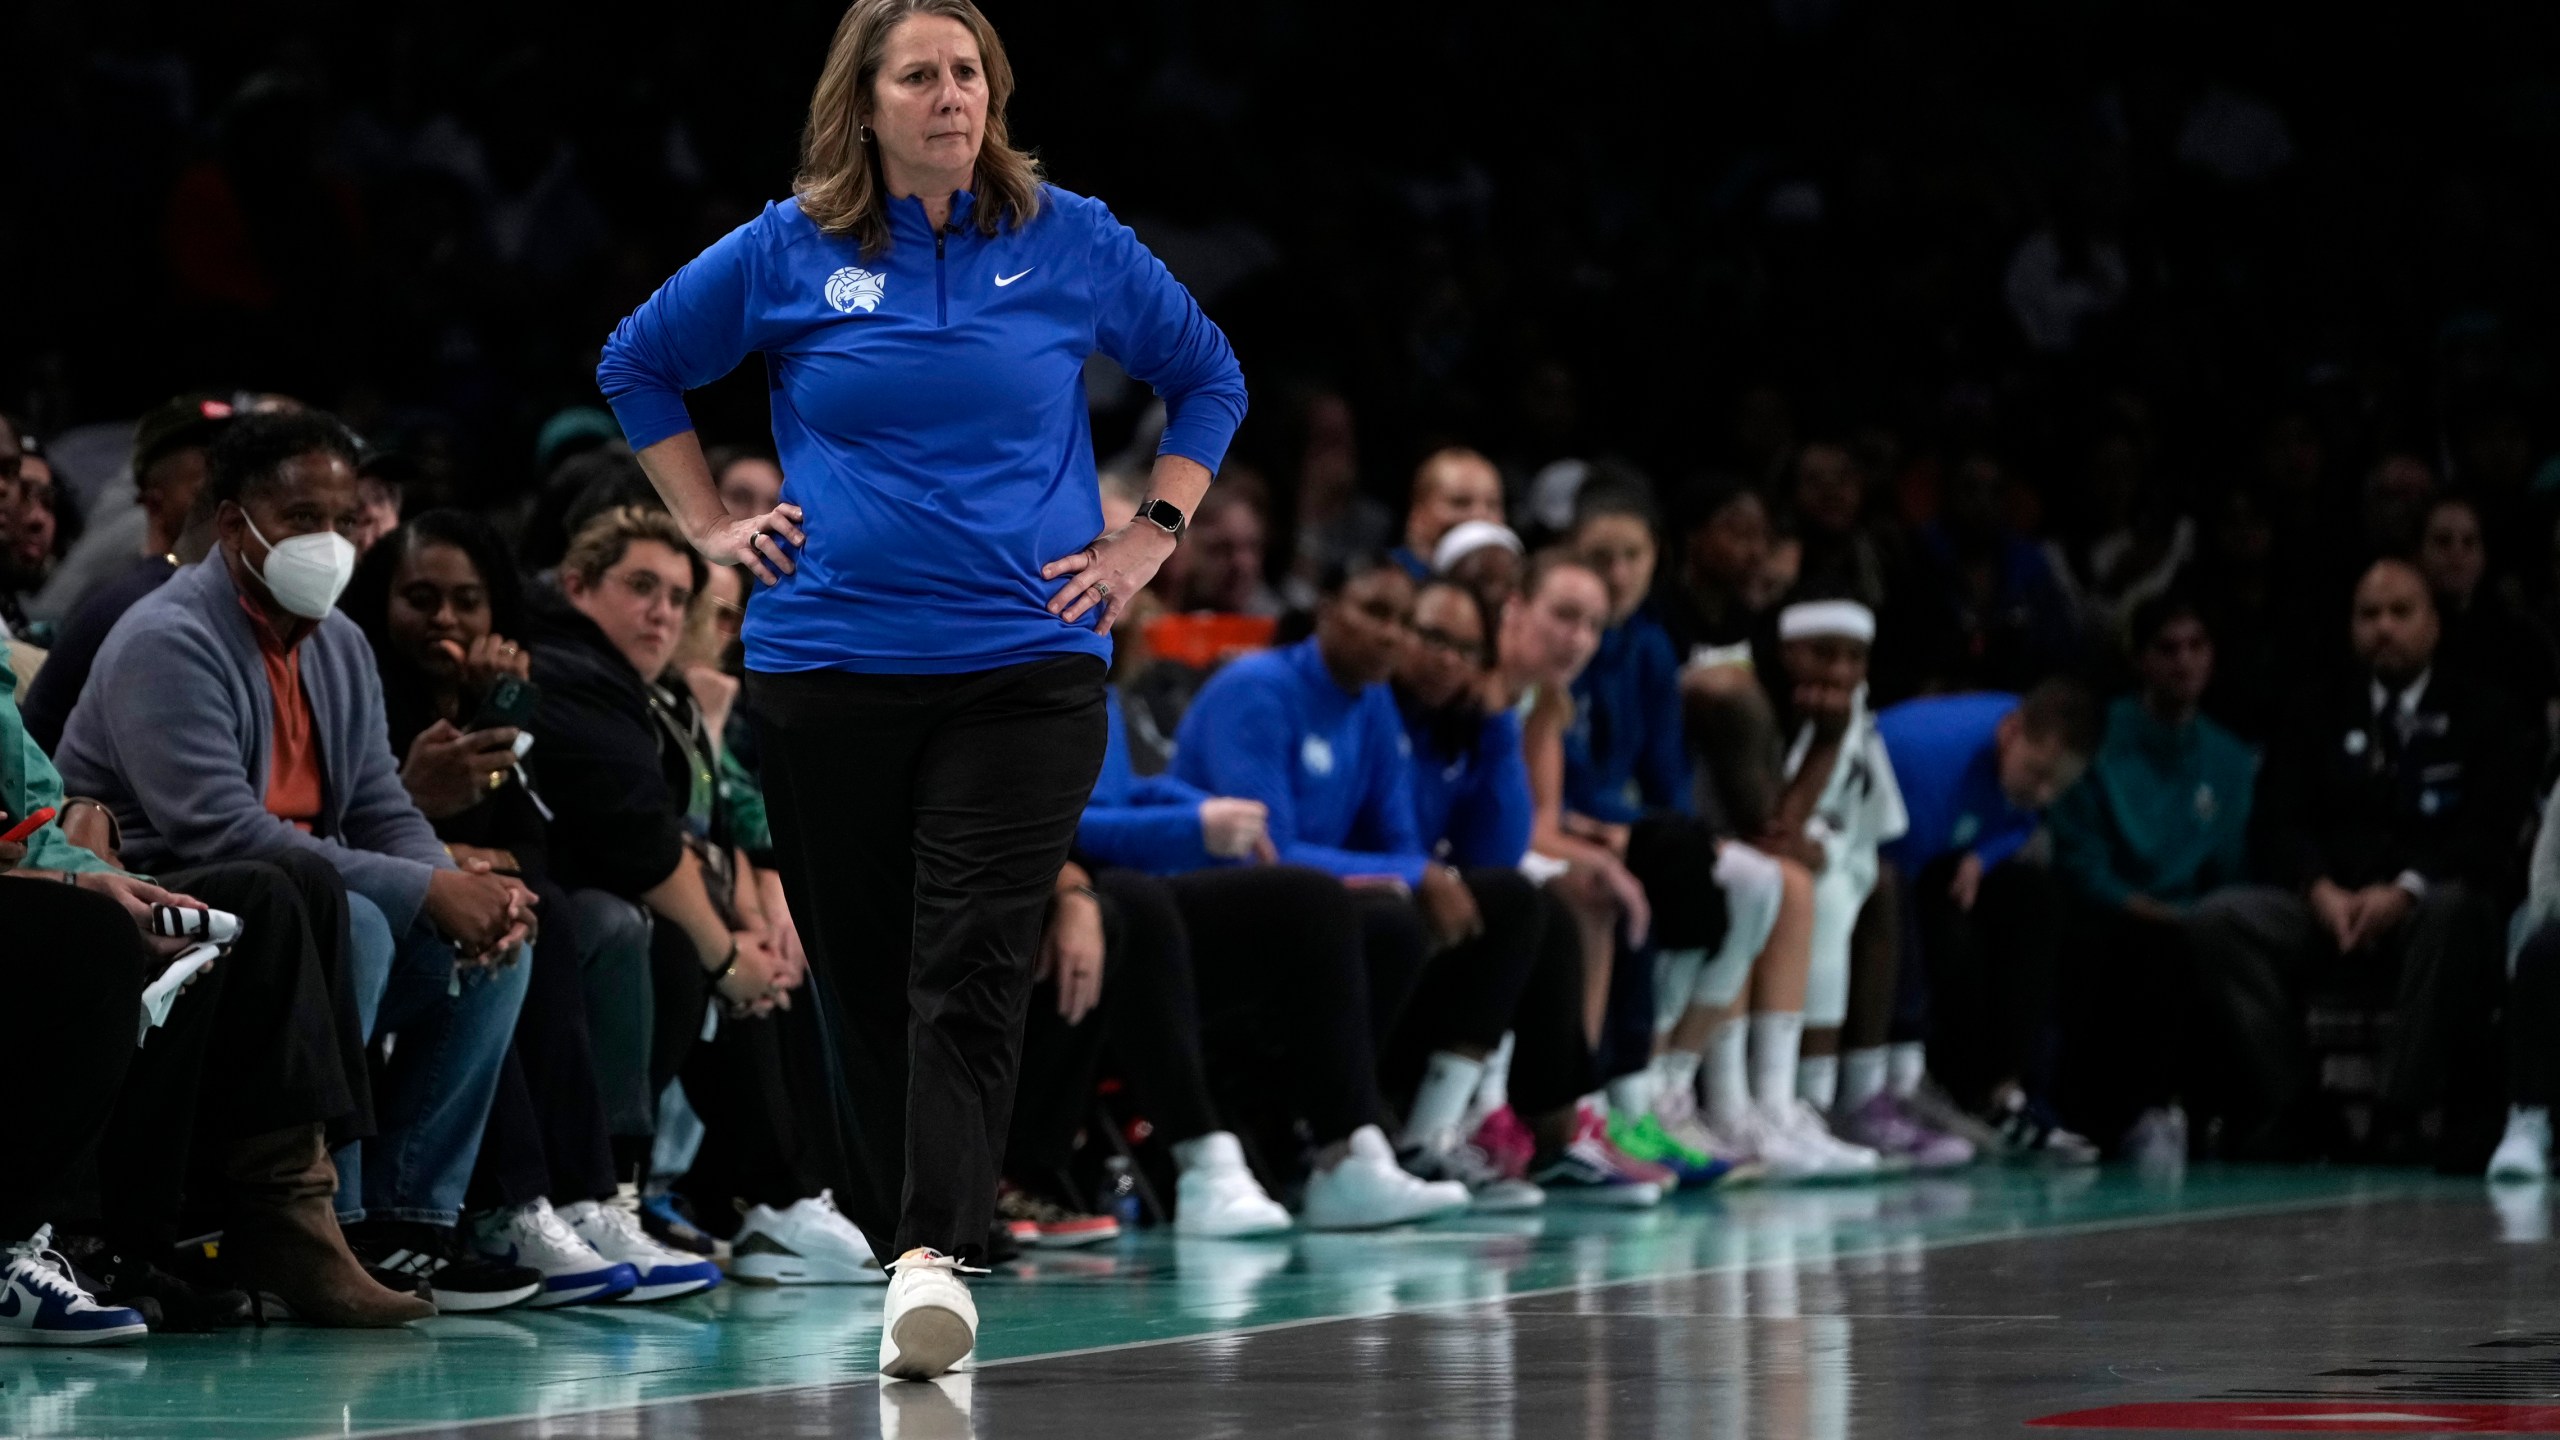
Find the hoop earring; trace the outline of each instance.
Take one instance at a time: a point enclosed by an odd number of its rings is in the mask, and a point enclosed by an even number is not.
[[[858,142],[867,145],[873,143],[875,138],[869,127],[858,125]]]

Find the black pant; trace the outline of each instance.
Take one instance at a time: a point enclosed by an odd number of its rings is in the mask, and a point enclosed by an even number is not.
[[[1547,890],[1539,889],[1534,923],[1538,933],[1532,963],[1517,997],[1509,1026],[1516,1037],[1508,1087],[1512,1108],[1526,1120],[1568,1106],[1598,1086],[1601,1080],[1583,1030],[1583,954],[1578,921],[1570,909]]]
[[[2063,902],[2072,958],[2061,980],[2063,1037],[2060,1104],[2068,1124],[2106,1142],[2125,1131],[2144,1110],[2178,1101],[2205,1107],[2219,1097],[2209,1067],[2218,1051],[2194,984],[2189,928],[2181,921],[2147,918],[2073,894]]]
[[[1418,906],[1409,895],[1397,890],[1367,887],[1347,890],[1359,931],[1369,996],[1367,1010],[1372,1029],[1372,1046],[1375,1053],[1384,1053],[1416,990],[1431,950],[1431,941]]]
[[[11,962],[0,966],[0,1012],[14,1017],[12,1161],[0,1174],[0,1237],[12,1244],[82,1204],[73,1197],[91,1189],[96,1147],[109,1122],[134,1059],[139,995],[156,967],[130,917],[112,899],[42,880],[0,878],[0,936],[6,936]]]
[[[2505,1007],[2508,1044],[2507,1080],[2513,1104],[2548,1107],[2560,1102],[2560,923],[2548,923],[2533,931],[2517,957]]]
[[[690,1046],[682,1073],[686,1095],[705,1128],[701,1148],[679,1188],[723,1233],[734,1224],[735,1200],[781,1208],[826,1189],[841,1196],[857,1192],[838,1099],[838,1071],[822,1029],[828,999],[806,987],[795,995],[793,1007],[757,1019],[720,1018],[713,1041]]]
[[[2431,887],[2403,923],[2372,947],[2394,974],[2396,1022],[2383,1045],[2378,1088],[2383,1101],[2413,1115],[2445,1100],[2448,1079],[2466,1062],[2494,1053],[2492,1018],[2504,988],[2502,912],[2486,893],[2462,882],[2443,882]],[[2242,887],[2216,893],[2199,906],[2194,921],[2199,982],[2212,1005],[2244,1036],[2238,1052],[2253,1062],[2243,1071],[2253,1112],[2284,1117],[2310,1082],[2304,1022],[2306,983],[2316,974],[2337,969],[2334,941],[2302,895],[2266,887]]]
[[[971,1259],[983,1254],[1013,1100],[1022,1031],[1046,909],[1101,763],[1105,740],[1103,666],[1091,657],[1068,656],[966,675],[749,674],[746,692],[762,752],[776,857],[805,947],[830,976],[842,1023],[848,1139],[858,1174],[846,1208],[886,1258],[920,1246]]]
[[[612,1196],[617,1180],[604,1106],[587,1026],[580,937],[567,893],[546,879],[528,881],[538,899],[539,936],[535,942],[527,991],[485,1126],[471,1190],[473,1206],[518,1206],[543,1197],[561,1205]]]
[[[1464,880],[1476,903],[1483,928],[1479,935],[1431,955],[1388,1050],[1383,1079],[1390,1092],[1406,1096],[1418,1082],[1433,1051],[1461,1047],[1490,1051],[1510,1027],[1542,944],[1544,915],[1537,886],[1516,870],[1481,868],[1464,872]]]
[[[45,952],[80,961],[0,970],[0,986],[28,985],[29,1008],[10,1012],[45,1018],[21,1034],[42,1049],[59,1037],[77,1058],[28,1072],[79,1075],[75,1094],[30,1097],[34,1136],[30,1184],[0,1197],[7,1228],[19,1228],[25,1211],[95,1227],[135,1245],[168,1244],[191,1194],[213,1212],[213,1186],[227,1142],[248,1135],[345,1116],[357,1109],[337,1037],[327,969],[338,953],[322,945],[311,921],[315,909],[332,937],[343,927],[344,891],[333,870],[316,857],[294,857],[283,864],[240,861],[162,875],[164,887],[240,917],[240,941],[176,999],[165,1024],[134,1046],[140,986],[161,967],[122,908],[104,897],[40,881],[0,880],[0,933],[47,937]],[[52,1002],[37,998],[49,983],[62,987]]]
[[[1963,1104],[1982,1105],[1995,1084],[2014,1079],[2039,1098],[2051,1098],[2055,1075],[2054,982],[2061,931],[2058,893],[2049,871],[2037,864],[2012,860],[1985,871],[1970,911],[1958,906],[1948,891],[1959,857],[1950,854],[1922,869],[1914,887],[1922,954],[1928,972],[1931,1069]]]

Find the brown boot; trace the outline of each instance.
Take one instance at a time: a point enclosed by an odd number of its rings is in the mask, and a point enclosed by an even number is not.
[[[238,1142],[228,1157],[225,1173],[234,1186],[234,1213],[222,1242],[223,1253],[243,1286],[277,1295],[304,1323],[335,1328],[393,1327],[438,1314],[432,1302],[385,1288],[368,1275],[347,1245],[333,1209],[338,1176],[326,1148],[323,1127],[313,1123],[262,1134]]]

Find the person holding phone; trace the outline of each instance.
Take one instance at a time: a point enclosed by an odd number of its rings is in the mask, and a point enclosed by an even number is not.
[[[529,677],[521,588],[502,541],[485,520],[465,512],[436,509],[390,531],[360,563],[341,608],[366,631],[382,673],[390,748],[405,757],[400,780],[461,865],[517,877],[536,893],[546,922],[535,942],[535,967],[486,1126],[470,1199],[481,1210],[472,1239],[484,1252],[513,1253],[546,1276],[540,1304],[675,1298],[716,1285],[718,1272],[699,1256],[670,1250],[643,1232],[638,1185],[650,1143],[647,1010],[630,998],[649,987],[647,919],[634,905],[605,891],[566,891],[550,877],[545,819],[517,753],[538,694]]]

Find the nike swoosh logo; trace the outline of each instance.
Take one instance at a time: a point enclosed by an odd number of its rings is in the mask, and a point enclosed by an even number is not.
[[[1008,286],[1032,272],[1035,266],[1011,276],[996,276],[994,283],[999,288]]]
[[[21,1297],[24,1292],[17,1286],[13,1284],[0,1288],[0,1319],[14,1319],[22,1313],[25,1307]]]

